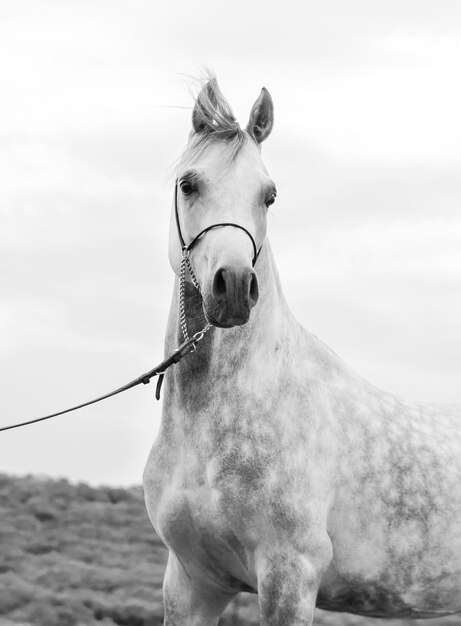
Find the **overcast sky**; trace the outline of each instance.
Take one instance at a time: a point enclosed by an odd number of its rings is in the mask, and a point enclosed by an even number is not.
[[[461,402],[461,3],[455,0],[348,0],[222,2],[207,0],[155,2],[138,0],[42,1],[3,0],[0,5],[0,424],[29,419],[84,401],[121,385],[160,361],[173,281],[166,248],[172,185],[167,173],[184,146],[190,126],[190,79],[205,65],[215,70],[222,90],[243,126],[263,84],[274,97],[276,120],[273,134],[263,146],[263,158],[279,190],[268,228],[287,298],[299,320],[329,345],[361,375],[388,391],[420,401]],[[26,429],[0,434],[0,472],[45,474],[98,483],[137,484],[161,418],[151,384],[87,409]]]

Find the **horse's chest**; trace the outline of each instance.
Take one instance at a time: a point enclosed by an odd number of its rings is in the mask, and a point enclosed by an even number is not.
[[[242,463],[239,456],[239,463],[233,457],[237,452],[212,456],[207,458],[203,451],[192,445],[188,447],[172,445],[159,439],[146,469],[145,480],[146,499],[150,515],[157,530],[167,545],[176,551],[182,551],[188,544],[200,542],[209,546],[212,539],[219,543],[228,535],[235,532],[235,521],[245,517],[244,513],[250,506],[255,497],[250,488],[250,482],[257,479],[260,471],[253,462]]]
[[[219,494],[214,492],[202,479],[192,484],[189,476],[187,480],[182,476],[173,473],[170,484],[165,484],[150,512],[159,535],[170,549],[174,551],[189,571],[196,571],[201,576],[212,577],[224,587],[239,591],[245,588],[242,582],[250,583],[246,553],[234,532],[230,522],[223,513],[219,505]]]
[[[313,517],[311,497],[315,488],[318,469],[309,460],[309,456],[299,449],[303,444],[300,435],[289,442],[290,455],[284,455],[281,449],[284,444],[282,433],[272,434],[268,428],[257,438],[249,428],[247,437],[229,430],[221,443],[206,448],[192,442],[189,446],[172,444],[159,438],[148,465],[146,476],[146,495],[149,512],[155,527],[166,544],[177,553],[187,550],[191,544],[208,548],[214,542],[217,549],[213,552],[220,554],[223,543],[229,548],[230,537],[238,540],[243,546],[253,546],[275,532],[292,537],[305,532]],[[315,494],[316,508],[320,506],[320,494]],[[318,459],[313,453],[311,458]]]
[[[252,547],[276,528],[281,532],[297,533],[305,516],[305,497],[298,496],[298,504],[294,505],[290,487],[297,475],[291,463],[282,461],[277,445],[256,443],[250,434],[246,439],[228,431],[225,441],[208,449],[193,441],[187,446],[159,437],[148,464],[145,483],[148,510],[154,525],[161,538],[189,568],[197,568],[202,572],[212,572],[214,576],[220,576],[226,587],[237,585],[237,579],[248,585],[255,584],[252,563]]]

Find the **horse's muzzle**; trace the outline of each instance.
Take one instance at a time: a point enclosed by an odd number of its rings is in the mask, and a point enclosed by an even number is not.
[[[248,321],[251,310],[258,300],[259,296],[258,280],[256,274],[252,269],[244,268],[238,268],[222,267],[216,271],[211,284],[211,299],[205,299],[206,314],[209,320],[213,325],[226,328],[244,324]]]

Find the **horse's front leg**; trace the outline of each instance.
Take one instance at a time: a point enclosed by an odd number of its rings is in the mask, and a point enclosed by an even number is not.
[[[309,626],[313,624],[317,594],[321,578],[321,568],[313,565],[313,560],[299,554],[288,552],[279,552],[261,557],[258,568],[258,591],[261,621],[261,625],[268,626],[293,626],[298,625]]]
[[[216,626],[221,614],[235,594],[224,592],[217,588],[210,585],[192,580],[174,553],[170,550],[163,586],[164,612],[164,626]]]

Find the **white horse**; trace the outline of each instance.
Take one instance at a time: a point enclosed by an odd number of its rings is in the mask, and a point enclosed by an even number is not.
[[[285,302],[266,233],[267,207],[275,201],[276,188],[261,160],[260,145],[272,130],[274,104],[264,88],[252,109],[246,131],[241,130],[212,77],[200,91],[193,112],[193,130],[179,164],[170,236],[170,262],[177,275],[183,274],[182,299],[176,282],[166,338],[166,353],[172,352],[188,333],[212,326],[194,352],[166,373],[162,424],[145,469],[145,496],[151,521],[170,553],[164,581],[165,625],[215,625],[228,602],[240,591],[258,593],[261,625],[313,624],[314,607],[380,617],[431,617],[461,612],[461,409],[409,403],[381,391],[357,376],[326,346],[297,323]]]

